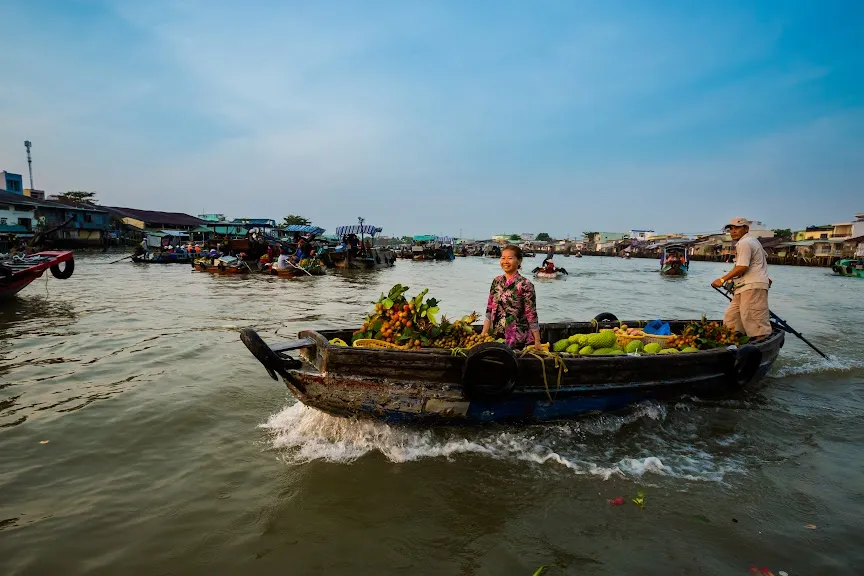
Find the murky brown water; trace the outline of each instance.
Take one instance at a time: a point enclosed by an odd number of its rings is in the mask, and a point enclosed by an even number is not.
[[[481,309],[498,262],[470,257],[450,263],[399,262],[391,271],[297,279],[211,277],[182,266],[106,264],[123,254],[80,255],[73,279],[38,281],[0,309],[0,574],[422,574],[531,575],[541,564],[556,564],[546,574],[746,574],[751,565],[794,574],[859,574],[864,563],[861,529],[864,512],[864,347],[860,335],[864,281],[831,277],[822,269],[773,267],[772,308],[836,358],[825,363],[791,336],[763,389],[727,401],[640,405],[627,413],[541,426],[421,429],[336,419],[302,407],[266,374],[239,341],[235,327],[254,324],[265,338],[290,337],[303,328],[355,325],[378,294],[398,281],[413,288],[429,287],[450,316]],[[540,320],[588,319],[605,310],[627,317],[720,316],[725,302],[706,285],[727,264],[695,263],[688,279],[661,279],[652,260],[560,259],[572,274],[566,282],[538,282]],[[629,502],[640,489],[646,497],[644,510]],[[607,500],[620,496],[628,503],[611,507]]]

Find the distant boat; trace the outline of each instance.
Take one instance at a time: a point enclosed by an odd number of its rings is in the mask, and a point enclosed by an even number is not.
[[[350,244],[341,246],[334,250],[330,250],[321,255],[322,262],[329,267],[348,269],[376,269],[394,266],[398,254],[392,249],[384,247],[374,247],[374,241],[375,235],[381,232],[382,228],[364,224],[362,219],[358,219],[359,224],[355,225],[337,227],[336,232],[337,238],[354,238],[357,248],[352,248]],[[371,239],[366,239],[367,234]]]
[[[660,274],[667,276],[682,276],[687,274],[689,270],[689,257],[685,246],[678,244],[673,244],[664,247],[663,250],[660,263]]]
[[[837,275],[851,277],[864,278],[864,259],[861,258],[855,259],[848,258],[837,261],[832,267],[833,272]]]

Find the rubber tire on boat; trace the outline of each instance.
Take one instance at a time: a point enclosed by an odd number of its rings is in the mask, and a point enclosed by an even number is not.
[[[846,270],[847,274],[852,275],[854,274],[854,270],[852,266],[850,265],[849,264],[846,268]]]
[[[595,316],[594,320],[599,323],[600,322],[608,321],[617,322],[618,318],[614,314],[606,312],[603,312]]]
[[[501,343],[493,342],[487,342],[472,347],[469,351],[463,367],[462,376],[463,393],[468,400],[496,400],[509,395],[517,385],[519,366],[515,355],[509,347]]]
[[[66,261],[63,269],[61,271],[60,265],[56,264],[50,267],[51,274],[58,279],[67,279],[71,277],[74,271],[74,259],[69,259],[71,260]]]
[[[736,386],[742,387],[751,381],[760,367],[762,356],[762,351],[754,345],[747,345],[739,347],[735,352],[735,356],[732,368],[731,378]]]

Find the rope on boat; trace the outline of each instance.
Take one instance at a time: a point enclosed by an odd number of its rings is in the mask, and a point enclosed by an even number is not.
[[[569,372],[563,357],[558,353],[550,352],[547,350],[533,351],[529,348],[525,348],[519,356],[522,357],[528,355],[540,360],[542,371],[545,391],[550,403],[554,404],[561,386],[561,381],[564,373]],[[550,357],[554,360],[554,368],[557,369],[556,390],[554,398],[550,392],[545,364],[545,360]]]

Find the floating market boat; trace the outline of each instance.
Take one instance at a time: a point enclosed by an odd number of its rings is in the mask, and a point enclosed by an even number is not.
[[[834,274],[841,276],[864,278],[864,259],[860,258],[854,259],[848,258],[837,261],[832,267]]]
[[[181,264],[188,264],[193,261],[193,257],[188,255],[182,254],[170,253],[166,252],[149,256],[145,255],[134,256],[130,259],[133,263],[142,264],[170,264],[174,263]]]
[[[381,232],[382,228],[364,224],[365,220],[358,217],[358,225],[341,226],[336,229],[336,236],[346,240],[337,249],[324,251],[320,256],[323,263],[328,267],[347,269],[374,269],[392,267],[395,263],[397,255],[394,250],[387,248],[374,246],[375,236]],[[352,248],[350,240],[359,236],[359,242],[356,248]]]
[[[232,256],[223,256],[218,258],[204,257],[196,259],[192,264],[193,269],[197,271],[223,275],[240,275],[249,274],[252,270],[248,264],[239,258]]]
[[[534,275],[536,278],[545,279],[560,279],[564,278],[567,273],[564,269],[556,269],[554,272],[540,271],[535,272]]]
[[[455,255],[453,247],[454,243],[453,239],[449,237],[443,237],[432,235],[419,235],[413,237],[412,254],[412,260],[419,260],[450,261],[455,260]]]
[[[501,247],[497,244],[488,244],[483,247],[482,252],[482,256],[489,258],[501,258]]]
[[[668,276],[680,276],[688,274],[690,260],[685,246],[677,244],[664,246],[662,253],[660,263],[660,274]]]
[[[268,276],[289,277],[316,276],[325,275],[325,268],[322,262],[316,258],[304,259],[285,270],[274,269],[270,263],[260,270],[260,273]]]
[[[0,258],[0,299],[12,297],[31,283],[42,276],[45,270],[49,270],[54,277],[60,279],[67,279],[71,277],[74,271],[74,260],[72,251],[46,251],[24,256],[11,256],[5,255]]]
[[[337,416],[372,418],[391,422],[450,423],[472,423],[502,421],[533,421],[566,418],[597,411],[614,411],[641,401],[726,394],[754,384],[767,374],[784,343],[784,333],[776,324],[768,337],[741,346],[678,354],[591,356],[543,356],[514,350],[495,342],[476,345],[463,354],[437,349],[402,350],[347,347],[330,343],[337,338],[350,343],[354,330],[301,331],[298,340],[268,346],[252,328],[242,329],[240,338],[275,381],[280,375],[293,395],[306,405]],[[541,324],[542,340],[551,342],[577,334],[586,334],[620,325],[611,314],[602,314],[592,322]],[[689,321],[669,320],[672,330],[681,330]],[[627,321],[628,326],[645,326],[646,321]],[[300,359],[289,356],[291,351],[299,352]]]

